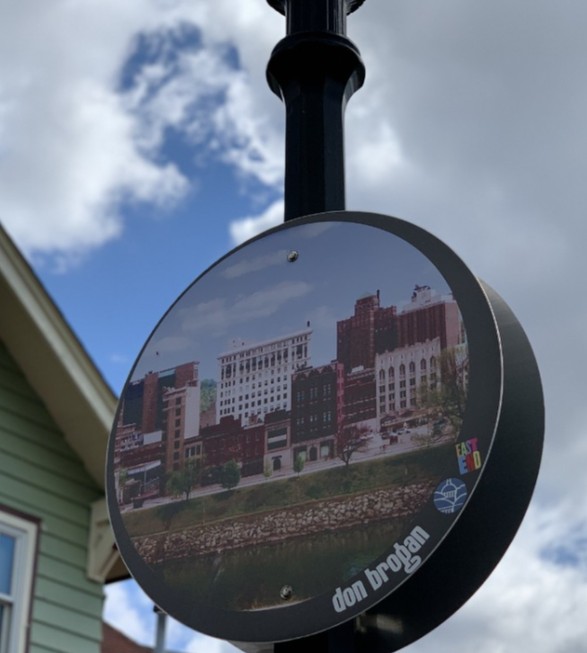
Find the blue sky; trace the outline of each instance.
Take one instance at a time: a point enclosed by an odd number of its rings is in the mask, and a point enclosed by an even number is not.
[[[409,647],[410,653],[531,650],[535,653],[587,653],[587,562],[585,552],[587,537],[587,436],[584,416],[587,307],[584,298],[587,187],[584,183],[587,145],[586,43],[587,5],[571,0],[495,0],[368,0],[348,21],[349,35],[361,50],[367,67],[367,83],[348,103],[346,129],[348,208],[394,215],[418,224],[443,240],[508,301],[528,333],[541,369],[546,399],[547,429],[544,462],[529,512],[514,543],[490,579],[461,611],[429,636]],[[163,313],[197,276],[235,245],[282,220],[284,108],[265,83],[265,67],[272,48],[285,33],[284,19],[261,0],[84,0],[23,0],[0,5],[0,219],[28,259],[113,389],[119,392],[141,347]],[[131,582],[108,588],[105,618],[142,642],[152,643],[154,620],[149,603]],[[226,653],[228,647],[172,624],[167,643],[172,650]]]

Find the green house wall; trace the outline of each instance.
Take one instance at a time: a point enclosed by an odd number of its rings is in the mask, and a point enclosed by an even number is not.
[[[32,610],[29,653],[57,652],[62,653],[99,653],[101,640],[101,624],[103,587],[85,577],[91,503],[104,495],[85,471],[82,464],[1,341],[0,342],[0,503],[41,520],[39,545]]]

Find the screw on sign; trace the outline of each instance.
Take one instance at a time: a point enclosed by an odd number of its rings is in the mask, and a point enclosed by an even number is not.
[[[193,629],[237,643],[243,650],[293,652],[312,645],[324,650],[378,653],[398,650],[434,629],[462,606],[487,578],[511,542],[527,508],[539,468],[544,426],[542,390],[535,359],[522,327],[498,293],[477,278],[451,249],[430,233],[406,221],[386,215],[345,210],[342,118],[344,105],[362,83],[365,73],[357,48],[345,37],[346,16],[363,3],[349,0],[270,0],[269,4],[286,15],[288,35],[275,48],[268,66],[268,84],[286,103],[285,222],[228,253],[197,278],[167,311],[144,345],[124,387],[109,442],[107,466],[108,505],[119,551],[135,579],[162,610]],[[221,330],[210,329],[198,339],[186,337],[184,318],[215,302],[234,307]],[[273,311],[253,311],[269,278],[275,303]],[[170,340],[185,343],[181,353],[159,346]]]

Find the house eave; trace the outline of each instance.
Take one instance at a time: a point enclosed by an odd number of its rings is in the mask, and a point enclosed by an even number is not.
[[[116,408],[116,397],[103,378],[28,264],[0,226],[0,337],[64,434],[67,441],[81,459],[86,469],[101,489],[104,489],[104,467],[108,438]]]
[[[117,399],[37,277],[0,225],[0,338],[45,406],[67,441],[98,488],[105,491],[105,463],[108,440],[116,409]],[[88,575],[98,582],[110,581],[129,576],[114,546],[113,534],[106,520],[105,503],[101,498],[93,508],[91,518],[92,532],[88,560]]]

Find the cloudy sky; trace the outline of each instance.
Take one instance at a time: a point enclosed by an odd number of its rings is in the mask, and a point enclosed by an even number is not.
[[[368,81],[348,105],[346,127],[348,208],[396,215],[431,231],[451,247],[510,304],[529,335],[541,369],[546,399],[547,428],[544,460],[536,492],[518,536],[494,574],[461,611],[433,633],[408,648],[411,653],[488,652],[587,653],[587,555],[587,427],[584,416],[587,360],[587,304],[584,291],[586,222],[587,4],[576,0],[368,0],[348,21],[348,34],[363,52]],[[284,20],[262,0],[22,0],[0,3],[0,220],[26,255],[112,387],[119,392],[142,345],[165,310],[196,277],[235,244],[282,220],[283,107],[264,82],[269,52],[285,32]],[[141,642],[152,642],[154,621],[149,603],[130,582],[108,588],[105,617]],[[171,624],[167,646],[176,650],[226,653],[230,648]]]

